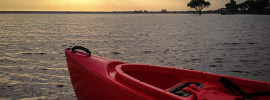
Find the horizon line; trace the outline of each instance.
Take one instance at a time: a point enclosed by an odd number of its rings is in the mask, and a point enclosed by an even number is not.
[[[60,11],[56,10],[0,10],[2,12],[13,12],[11,11],[16,12],[27,12],[25,11],[34,12],[121,12],[136,11],[145,11],[156,12],[160,11],[165,10],[169,12],[176,11],[197,11],[195,10],[172,10],[162,9],[160,10],[123,10],[109,11],[94,11],[80,10],[58,10]],[[212,9],[210,10],[201,10],[204,11],[215,11]],[[217,10],[219,9],[214,9]]]
[[[133,11],[0,11],[0,13],[4,14],[5,13],[41,13],[45,14],[43,13],[51,14],[49,13],[54,14],[54,13],[65,14],[155,14],[153,13],[160,14],[169,14],[167,13],[176,14],[185,14],[196,13],[199,11],[166,11],[168,10],[155,11],[139,10],[140,11],[135,10]],[[206,11],[201,11],[204,13],[218,13],[218,10],[208,10]]]

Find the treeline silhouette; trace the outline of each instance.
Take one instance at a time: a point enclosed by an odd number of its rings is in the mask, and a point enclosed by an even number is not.
[[[245,14],[270,14],[270,9],[269,0],[247,0],[241,3],[237,4],[236,1],[232,0],[230,0],[230,2],[226,4],[225,5],[226,9],[227,9],[229,14],[234,14],[238,13]]]

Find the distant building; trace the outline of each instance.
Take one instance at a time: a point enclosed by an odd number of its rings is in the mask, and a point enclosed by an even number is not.
[[[221,8],[219,9],[218,10],[219,14],[224,15],[228,14],[228,12],[226,8]]]
[[[142,10],[136,11],[136,10],[132,12],[137,13],[142,13],[143,11]]]
[[[163,13],[167,12],[167,9],[162,9],[161,12],[163,12]]]
[[[150,11],[145,10],[142,12],[147,13]]]

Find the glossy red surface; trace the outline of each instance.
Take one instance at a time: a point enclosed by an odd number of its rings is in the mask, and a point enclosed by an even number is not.
[[[225,77],[241,88],[243,90],[248,93],[259,92],[270,92],[270,83],[266,82],[245,79],[221,75],[197,71],[191,70],[182,69],[160,66],[147,65],[137,64],[127,64],[123,62],[113,60],[92,55],[90,56],[84,56],[85,54],[80,52],[74,53],[67,49],[65,49],[66,57],[71,80],[76,95],[79,100],[146,100],[156,99],[165,100],[237,100],[243,98],[240,96],[236,96],[231,92],[226,89],[219,81],[221,77]],[[201,89],[194,84],[189,85],[182,89],[184,91],[190,94],[189,96],[185,97],[179,96],[170,92],[169,91],[180,85],[186,82],[198,82],[204,85]],[[258,100],[270,100],[270,96],[256,96],[249,99],[251,100],[255,99]]]

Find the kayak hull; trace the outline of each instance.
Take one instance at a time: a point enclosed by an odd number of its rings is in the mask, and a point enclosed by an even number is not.
[[[238,93],[234,93],[230,91],[220,82],[221,78],[227,79],[238,86],[247,93],[254,93],[258,92],[269,93],[270,91],[270,82],[265,82],[240,78],[204,72],[169,67],[149,65],[137,64],[128,64],[123,62],[105,58],[93,55],[87,56],[87,54],[80,52],[75,53],[68,49],[65,50],[68,68],[70,75],[71,80],[74,90],[78,100],[103,100],[107,99],[114,100],[149,100],[153,99],[158,100],[217,100],[235,100],[244,98],[248,99],[265,100],[270,99],[270,96],[266,95],[249,97],[250,98],[244,97]]]

